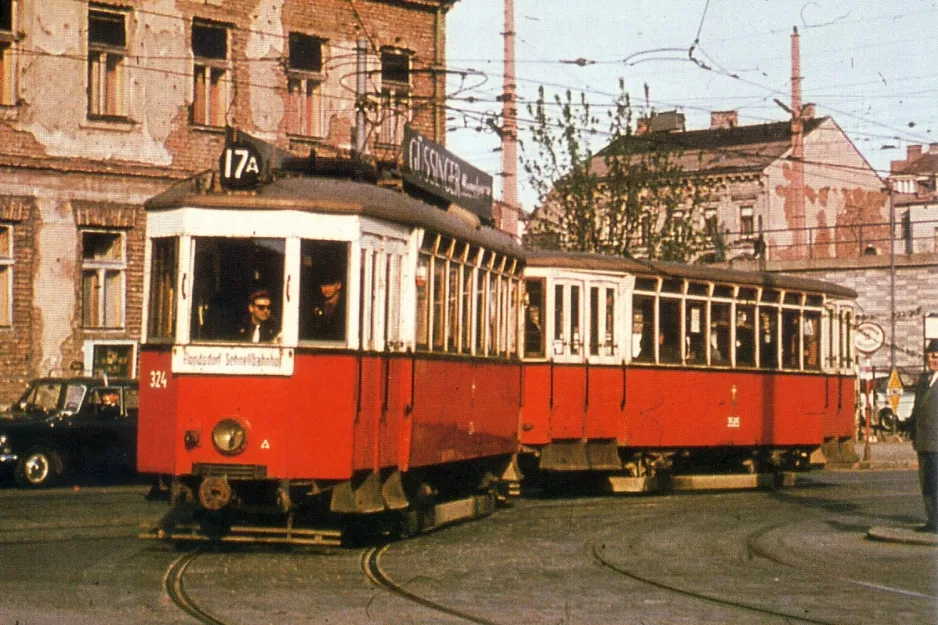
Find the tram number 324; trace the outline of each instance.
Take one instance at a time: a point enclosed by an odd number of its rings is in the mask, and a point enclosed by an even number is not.
[[[727,416],[727,428],[740,428],[740,416]]]
[[[161,370],[151,370],[150,373],[150,388],[167,388],[167,379],[166,372]]]

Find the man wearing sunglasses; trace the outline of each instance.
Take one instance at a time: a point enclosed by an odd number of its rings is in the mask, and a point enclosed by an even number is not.
[[[275,341],[279,333],[278,324],[271,311],[271,295],[266,289],[252,292],[248,300],[248,314],[239,331],[239,340],[254,343]]]
[[[927,369],[920,378],[915,388],[915,398],[909,426],[912,435],[913,445],[918,455],[920,483],[927,517],[925,525],[919,528],[919,531],[938,533],[938,339],[932,339],[926,347]]]

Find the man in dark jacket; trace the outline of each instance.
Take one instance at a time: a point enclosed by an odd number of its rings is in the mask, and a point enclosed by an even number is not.
[[[913,445],[918,455],[920,481],[927,518],[926,524],[919,529],[923,531],[938,533],[938,339],[932,339],[926,349],[927,369],[915,386],[915,398],[909,426],[912,435]]]
[[[273,318],[271,308],[271,294],[266,290],[259,290],[250,294],[248,302],[248,314],[239,330],[239,340],[254,343],[275,341],[279,334],[278,322]]]

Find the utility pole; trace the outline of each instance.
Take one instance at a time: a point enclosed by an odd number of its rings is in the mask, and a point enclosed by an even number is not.
[[[517,235],[517,218],[519,213],[517,190],[517,112],[515,66],[515,37],[513,0],[505,0],[504,16],[505,20],[504,45],[503,125],[502,142],[502,169],[503,173],[502,188],[503,211],[513,213],[508,223],[513,225],[512,235]]]
[[[793,204],[792,219],[790,225],[793,231],[793,243],[798,257],[806,257],[810,254],[804,249],[805,241],[805,228],[806,224],[804,187],[805,183],[804,160],[804,124],[803,119],[800,62],[800,39],[797,27],[793,27],[791,38],[791,112],[792,158],[791,200]]]
[[[895,282],[895,207],[892,181],[887,179],[887,190],[889,194],[890,262],[890,370],[893,371],[896,367],[896,338],[895,334],[896,326],[896,312],[895,307],[896,303]]]

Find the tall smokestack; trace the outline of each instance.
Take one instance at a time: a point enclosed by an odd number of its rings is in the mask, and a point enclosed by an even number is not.
[[[502,200],[506,207],[506,211],[516,216],[518,208],[517,187],[517,117],[515,69],[515,38],[513,0],[505,0],[504,64],[504,79],[503,110],[504,124],[502,141],[503,161]]]
[[[804,161],[804,128],[802,112],[802,100],[800,62],[800,37],[795,26],[791,38],[791,94],[792,172],[792,205],[791,219],[789,225],[793,231],[793,243],[796,250],[796,255],[800,257],[808,257],[808,251],[804,248],[806,236],[805,228],[806,224],[804,186],[805,182]]]

